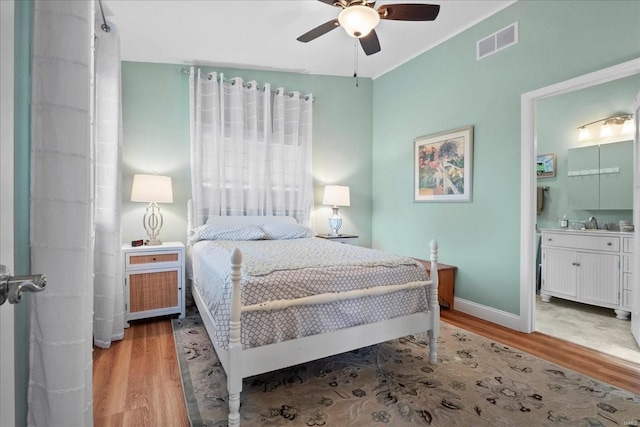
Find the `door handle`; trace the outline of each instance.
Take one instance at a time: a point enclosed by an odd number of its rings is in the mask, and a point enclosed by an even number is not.
[[[10,304],[15,304],[21,302],[23,297],[23,292],[40,292],[45,290],[46,284],[46,279],[45,275],[41,274],[22,276],[11,276],[10,274],[4,265],[0,265],[0,306],[8,299]]]

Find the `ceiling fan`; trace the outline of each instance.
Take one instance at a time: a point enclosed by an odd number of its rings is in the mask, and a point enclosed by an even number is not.
[[[382,5],[378,9],[374,9],[376,1],[358,0],[318,0],[324,3],[342,9],[337,19],[331,20],[313,29],[297,38],[301,42],[308,42],[340,26],[351,36],[359,39],[361,46],[367,55],[375,54],[381,50],[375,28],[381,19],[405,21],[431,21],[436,19],[440,9],[440,5],[424,4],[394,4]]]

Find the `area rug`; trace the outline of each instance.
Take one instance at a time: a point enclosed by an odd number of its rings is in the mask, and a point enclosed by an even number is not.
[[[243,426],[549,426],[640,426],[640,396],[621,390],[442,322],[437,365],[429,364],[426,336],[410,336],[281,370],[244,379],[241,397],[241,422]],[[193,426],[227,426],[228,405],[225,374],[212,346],[197,310],[191,307],[186,318],[172,320],[189,418]]]

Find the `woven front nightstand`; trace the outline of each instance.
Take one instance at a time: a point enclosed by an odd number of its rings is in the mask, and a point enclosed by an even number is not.
[[[179,313],[181,319],[185,317],[184,252],[184,245],[180,242],[168,242],[158,246],[146,246],[132,247],[128,245],[123,245],[122,249],[124,264],[125,306],[125,314],[126,326],[132,320]]]

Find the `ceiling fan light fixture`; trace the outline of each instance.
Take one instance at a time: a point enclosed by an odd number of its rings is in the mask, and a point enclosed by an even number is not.
[[[354,5],[346,8],[341,11],[338,17],[338,20],[340,24],[350,36],[357,38],[361,38],[366,36],[376,27],[380,20],[380,17],[377,11],[368,6],[358,5]]]

